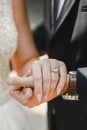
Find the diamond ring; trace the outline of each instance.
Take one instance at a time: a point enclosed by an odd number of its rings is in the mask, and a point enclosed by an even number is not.
[[[51,66],[51,71],[55,73],[59,72],[58,71],[58,66]]]

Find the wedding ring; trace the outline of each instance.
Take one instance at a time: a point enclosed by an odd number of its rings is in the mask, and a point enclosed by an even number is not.
[[[51,66],[51,71],[55,73],[59,72],[58,71],[58,66]]]

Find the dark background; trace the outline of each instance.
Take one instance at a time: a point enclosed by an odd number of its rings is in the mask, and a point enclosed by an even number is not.
[[[43,21],[43,1],[45,0],[27,0],[27,4],[29,17],[31,25],[31,28],[34,28]]]

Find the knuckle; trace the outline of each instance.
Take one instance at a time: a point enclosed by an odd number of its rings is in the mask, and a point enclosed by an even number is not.
[[[53,91],[56,87],[57,86],[53,85],[51,87],[51,91]]]
[[[49,59],[45,58],[44,60],[43,58],[43,62],[49,62]]]
[[[36,76],[35,79],[36,82],[42,82],[42,78],[38,76]]]
[[[37,90],[36,88],[34,91],[35,95],[41,94],[42,96],[42,90],[39,86]]]
[[[43,81],[48,82],[49,82],[50,79],[48,77],[45,77],[44,76]]]
[[[60,61],[60,65],[64,65],[65,67],[65,63],[62,61]]]
[[[50,84],[50,79],[48,78],[44,78],[43,80],[44,84],[47,84],[45,85]]]
[[[41,94],[42,96],[42,86],[43,85],[39,84],[35,86],[34,91],[35,95]]]
[[[52,81],[53,83],[57,83],[58,81],[58,79],[57,78],[53,78]]]
[[[57,60],[55,59],[50,59],[51,62],[57,62]]]
[[[44,93],[43,98],[43,100],[47,101],[48,93]]]
[[[62,76],[62,80],[66,81],[64,80],[66,80],[66,75],[64,73]]]
[[[16,84],[14,85],[18,86],[20,85],[20,81],[17,80],[15,83],[15,81],[11,84]]]
[[[45,85],[43,88],[44,94],[44,95],[48,95],[50,88],[50,87]]]
[[[32,64],[32,69],[35,65],[39,64],[39,60],[35,60]]]
[[[49,59],[46,58],[41,61],[41,62],[44,66],[44,64],[48,64],[49,63]]]
[[[43,91],[44,89],[44,95],[47,95],[49,92],[49,86],[45,86],[47,87],[44,87]]]
[[[51,87],[53,89],[55,89],[57,85],[57,81],[56,83],[52,82]]]
[[[39,63],[39,60],[36,60],[32,63],[36,64]]]

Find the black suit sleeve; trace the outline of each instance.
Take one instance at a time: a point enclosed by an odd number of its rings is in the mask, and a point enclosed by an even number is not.
[[[79,68],[77,71],[77,91],[79,95],[80,99],[85,99],[83,98],[87,99],[87,67],[85,68]]]
[[[44,23],[39,24],[41,25],[37,25],[39,26],[34,29],[36,30],[33,30],[33,36],[35,43],[37,49],[40,55],[46,54],[46,38],[47,34],[46,33],[46,29],[44,25]]]

